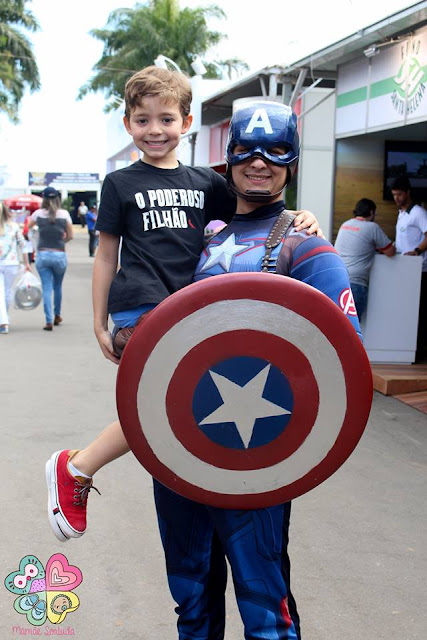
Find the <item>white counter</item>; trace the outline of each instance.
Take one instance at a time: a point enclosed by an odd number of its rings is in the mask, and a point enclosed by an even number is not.
[[[415,361],[422,265],[422,257],[397,255],[391,258],[381,255],[376,255],[371,269],[367,309],[361,325],[364,343],[369,359],[373,363],[411,363]]]

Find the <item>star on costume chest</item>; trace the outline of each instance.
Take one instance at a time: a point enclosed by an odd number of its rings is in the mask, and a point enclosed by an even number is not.
[[[243,250],[248,248],[251,244],[237,244],[235,238],[235,234],[231,233],[222,244],[215,246],[209,246],[208,249],[210,255],[201,269],[201,272],[205,271],[214,266],[219,264],[226,272],[230,271],[233,256],[237,254]]]

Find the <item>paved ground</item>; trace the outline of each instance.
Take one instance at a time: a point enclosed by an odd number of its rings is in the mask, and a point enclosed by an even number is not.
[[[116,367],[102,358],[91,329],[90,281],[92,262],[87,255],[87,233],[76,228],[76,237],[69,247],[69,268],[64,281],[63,325],[49,333],[42,331],[44,321],[41,307],[31,312],[13,311],[11,334],[0,337],[0,391],[1,413],[0,446],[3,475],[0,576],[4,579],[26,554],[36,554],[44,564],[52,554],[61,552],[83,572],[84,580],[78,591],[82,606],[55,630],[68,628],[81,640],[125,639],[162,640],[176,638],[173,604],[168,593],[151,492],[151,479],[130,453],[97,474],[97,484],[103,495],[90,494],[90,529],[83,539],[60,544],[49,530],[45,508],[44,462],[57,448],[81,448],[115,417],[114,387]],[[381,640],[425,640],[427,625],[425,601],[426,567],[426,471],[427,425],[425,415],[395,400],[376,394],[368,429],[354,454],[331,479],[294,503],[291,534],[294,591],[300,608],[304,640]],[[6,640],[36,629],[13,610],[14,595],[0,588],[0,638]],[[228,595],[227,640],[243,638],[240,620],[231,590]],[[42,627],[43,635],[50,633],[51,626]]]

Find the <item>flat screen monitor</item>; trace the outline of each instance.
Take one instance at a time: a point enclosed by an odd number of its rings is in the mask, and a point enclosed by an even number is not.
[[[421,141],[411,141],[391,140],[385,142],[384,167],[383,200],[392,200],[391,189],[391,185],[396,177],[403,175],[407,175],[411,184],[411,194],[414,202],[427,202],[427,142]]]

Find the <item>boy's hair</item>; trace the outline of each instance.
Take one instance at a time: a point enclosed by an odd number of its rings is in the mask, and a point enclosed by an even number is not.
[[[131,110],[138,106],[146,96],[156,96],[166,101],[178,103],[183,118],[189,115],[192,97],[192,92],[191,85],[187,77],[183,74],[177,71],[172,71],[152,65],[145,68],[136,73],[126,81],[124,99],[125,97],[125,115],[129,120]]]
[[[376,211],[376,207],[375,203],[371,200],[366,198],[361,198],[356,204],[353,212],[353,216],[368,217],[372,214],[371,213]]]
[[[406,192],[410,191],[411,187],[411,184],[409,178],[405,175],[400,176],[396,177],[391,186],[391,190],[397,190]]]

